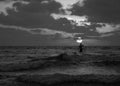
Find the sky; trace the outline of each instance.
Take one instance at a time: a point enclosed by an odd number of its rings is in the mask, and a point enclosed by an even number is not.
[[[120,0],[0,0],[0,46],[57,46],[70,46],[79,45],[75,42],[77,37],[82,37],[83,39],[83,43],[88,46],[119,46],[120,44],[120,4],[119,6]]]

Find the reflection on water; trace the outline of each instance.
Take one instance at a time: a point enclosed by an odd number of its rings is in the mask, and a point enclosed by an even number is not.
[[[115,70],[114,69],[110,69],[103,67],[88,66],[87,66],[81,66],[77,67],[73,67],[69,68],[71,67],[67,68],[62,68],[64,69],[60,68],[50,68],[43,71],[35,72],[43,75],[49,74],[53,74],[60,73],[64,74],[77,75],[91,74],[107,75],[116,75],[120,74],[120,73],[119,73]]]

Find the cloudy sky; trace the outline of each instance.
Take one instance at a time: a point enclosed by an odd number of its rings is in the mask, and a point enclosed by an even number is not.
[[[30,46],[36,45],[34,46],[47,45],[77,45],[76,41],[75,43],[75,38],[79,36],[83,38],[83,41],[85,45],[120,45],[120,4],[119,6],[120,0],[0,0],[0,46],[15,46],[13,45],[20,46],[26,46],[26,45]]]

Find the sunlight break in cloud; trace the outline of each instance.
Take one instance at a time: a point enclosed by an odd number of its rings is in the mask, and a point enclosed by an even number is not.
[[[53,30],[45,28],[26,28],[18,26],[6,25],[0,24],[0,26],[1,28],[12,29],[25,31],[30,33],[33,34],[47,35],[54,35],[59,34],[61,38],[74,38],[75,36],[80,34],[83,35],[83,33],[69,33],[62,31]]]
[[[79,6],[83,6],[84,5],[83,1],[85,0],[56,0],[54,1],[58,2],[62,4],[62,9],[69,9],[73,7],[71,6],[75,4],[78,3]]]
[[[73,5],[76,4],[81,7],[84,6],[84,0],[55,0],[55,1],[60,3],[62,6],[59,10],[64,10],[65,14],[71,14],[72,13],[69,9],[73,8]]]
[[[86,0],[55,0],[55,1],[60,3],[62,6],[60,9],[60,13],[56,14],[57,13],[52,13],[51,16],[56,20],[62,18],[66,18],[69,22],[70,20],[71,25],[73,25],[73,30],[74,28],[74,26],[82,26],[91,25],[91,23],[86,21],[88,21],[88,20],[87,16],[82,16],[72,15],[72,11],[68,10],[74,7],[72,6],[75,4],[76,4],[81,7],[84,6],[84,1]],[[62,11],[61,13],[61,10],[64,10],[64,12]]]
[[[57,19],[64,18],[65,18],[70,21],[72,25],[80,26],[91,25],[91,23],[89,22],[87,22],[87,17],[86,16],[82,16],[70,15],[56,14],[54,13],[50,15],[52,16],[52,17],[57,20]]]
[[[26,4],[24,5],[29,4],[29,2],[21,0],[3,0],[5,1],[0,1],[0,14],[3,13],[6,17],[8,14],[7,10],[9,9],[13,9],[16,13],[17,12],[17,8],[14,6],[13,5],[18,2],[22,4]]]
[[[101,33],[99,34],[103,33],[107,33],[116,31],[120,30],[120,25],[116,25],[106,24],[105,25],[101,27],[97,27],[96,30],[96,32]]]

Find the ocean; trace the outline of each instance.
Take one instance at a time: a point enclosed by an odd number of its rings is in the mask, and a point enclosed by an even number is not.
[[[78,47],[76,46],[1,46],[0,49],[0,86],[51,86],[55,85],[60,86],[79,86],[80,84],[83,86],[90,86],[88,85],[95,86],[107,86],[111,84],[111,86],[115,84],[119,86],[120,76],[120,68],[119,70],[120,64],[120,47],[118,46],[86,46],[85,45],[83,54],[78,52]]]

